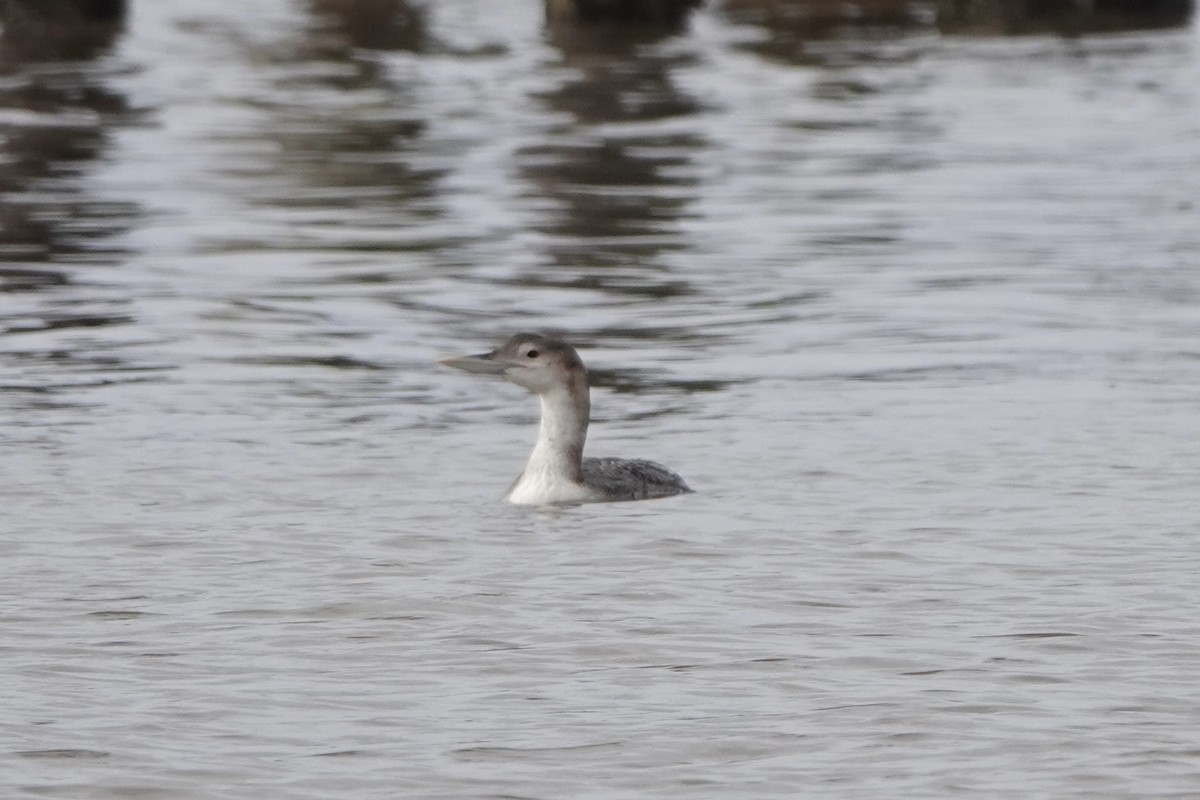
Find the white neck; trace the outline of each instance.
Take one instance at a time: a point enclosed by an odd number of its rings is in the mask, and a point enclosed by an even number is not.
[[[524,471],[511,488],[507,496],[510,502],[522,504],[539,504],[586,500],[594,493],[582,483],[582,456],[590,414],[590,403],[586,375],[574,380],[567,384],[540,395],[541,415],[537,440]]]

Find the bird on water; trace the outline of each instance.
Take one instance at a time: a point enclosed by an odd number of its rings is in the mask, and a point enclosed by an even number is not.
[[[587,372],[575,348],[560,340],[536,334],[517,334],[491,353],[442,359],[440,363],[472,373],[499,376],[538,395],[542,406],[538,437],[525,468],[505,496],[510,503],[533,505],[634,500],[662,498],[692,491],[680,476],[653,461],[612,458],[583,458],[583,450],[590,417],[590,396]]]

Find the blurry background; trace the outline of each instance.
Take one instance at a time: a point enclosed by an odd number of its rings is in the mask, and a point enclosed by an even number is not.
[[[835,797],[1161,797],[1190,795],[1196,786],[1200,461],[1200,40],[1186,0],[859,2],[740,0],[671,3],[349,0],[0,0],[0,660],[0,784],[6,797],[792,797],[805,785]],[[581,349],[594,381],[591,454],[651,457],[680,471],[699,493],[667,501],[538,512],[498,503],[527,453],[537,406],[519,390],[438,369],[438,356],[484,351],[517,330],[561,330]]]

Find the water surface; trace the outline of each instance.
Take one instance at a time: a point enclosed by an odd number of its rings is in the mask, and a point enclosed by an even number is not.
[[[737,3],[703,9],[680,34],[611,35],[543,26],[540,3],[453,1],[365,19],[343,3],[268,0],[249,19],[242,3],[135,3],[126,20],[31,55],[6,40],[0,71],[0,431],[1,669],[0,785],[8,798],[491,797],[1186,797],[1200,788],[1198,553],[1200,329],[1200,45],[1194,25],[1067,36],[956,28],[922,13],[813,26],[744,13]],[[567,331],[594,373],[592,453],[656,458],[683,473],[698,493],[659,501],[536,511],[498,502],[529,447],[536,405],[518,389],[437,368],[438,356],[478,351],[527,328]]]

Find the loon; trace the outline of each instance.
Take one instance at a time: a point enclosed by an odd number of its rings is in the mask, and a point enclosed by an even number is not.
[[[491,353],[442,359],[441,364],[477,374],[497,375],[540,396],[541,408],[538,438],[525,468],[505,495],[510,503],[532,505],[638,500],[667,497],[692,491],[680,476],[653,461],[612,458],[584,458],[582,454],[590,416],[589,384],[586,369],[575,349],[563,341],[536,334],[524,333],[515,335]]]

